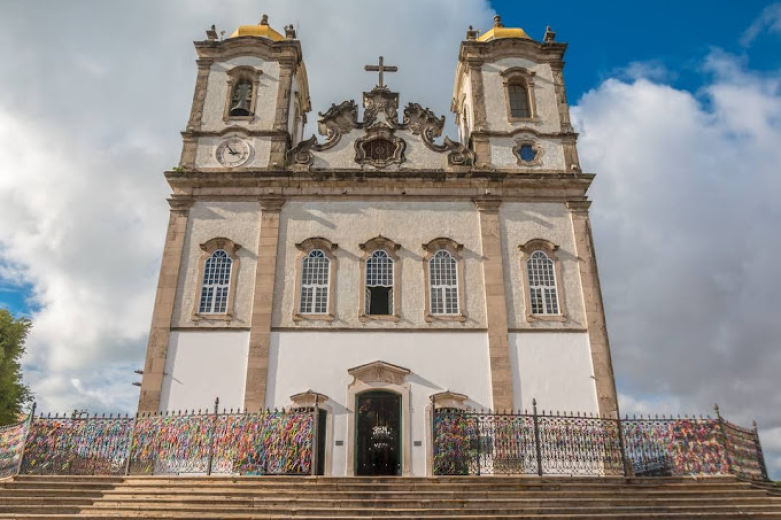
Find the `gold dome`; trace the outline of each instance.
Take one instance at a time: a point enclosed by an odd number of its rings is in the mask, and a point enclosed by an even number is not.
[[[272,40],[273,41],[280,41],[286,39],[283,35],[276,31],[268,25],[268,16],[264,14],[259,25],[245,25],[239,26],[239,28],[231,34],[230,38],[249,36],[260,37]]]
[[[502,23],[500,16],[494,16],[494,24],[493,28],[478,37],[478,41],[486,42],[499,39],[512,38],[518,38],[531,40],[530,36],[521,28],[505,28]]]

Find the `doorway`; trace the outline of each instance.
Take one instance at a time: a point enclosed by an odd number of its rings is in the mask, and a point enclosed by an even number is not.
[[[402,475],[401,425],[401,410],[402,400],[400,395],[385,391],[371,391],[356,395],[356,475],[371,476]]]

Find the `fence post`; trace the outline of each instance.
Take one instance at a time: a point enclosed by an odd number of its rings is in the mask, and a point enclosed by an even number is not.
[[[727,464],[727,469],[729,473],[733,473],[732,461],[730,452],[730,448],[728,440],[726,434],[724,421],[721,416],[719,407],[716,402],[714,405],[714,410],[719,428],[721,442],[720,442],[725,453],[725,457]]]
[[[435,436],[435,423],[434,425],[435,417],[435,400],[432,394],[429,397],[431,405],[430,420],[431,420],[430,427],[430,437],[431,441],[428,447],[430,451],[431,455],[431,467],[429,468],[431,476],[434,476],[435,460],[436,455],[435,451],[435,445],[436,441]]]
[[[619,443],[621,455],[621,460],[624,478],[628,476],[627,457],[626,453],[625,442],[622,423],[619,414],[616,419],[617,428],[618,428]]]
[[[476,447],[476,475],[479,476],[481,475],[481,449],[480,426],[481,422],[480,420],[480,416],[477,417],[475,429]],[[489,409],[489,414],[493,413]]]
[[[319,427],[318,429],[319,417],[319,396],[315,394],[314,404],[312,414],[313,419],[311,441],[311,470],[310,472],[312,476],[317,476],[317,460],[318,452],[317,454]]]
[[[216,397],[214,404],[214,418],[211,425],[210,429],[209,440],[209,446],[207,464],[207,476],[211,476],[213,464],[214,446],[214,442],[216,425],[218,414],[219,401],[219,397]]]
[[[30,413],[27,420],[26,430],[23,437],[21,450],[22,450],[19,460],[15,469],[15,475],[20,475],[23,465],[24,458],[26,445],[26,442],[31,430],[32,424],[37,406],[37,402],[33,402]]]
[[[538,476],[542,477],[543,473],[542,458],[541,442],[540,440],[539,423],[536,398],[533,398],[532,405],[533,403],[533,421],[534,433],[535,451],[537,462],[537,470]]]
[[[752,428],[756,445],[757,459],[762,476],[763,480],[767,481],[769,478],[767,468],[764,457],[764,454],[761,446],[756,419],[752,423]]]

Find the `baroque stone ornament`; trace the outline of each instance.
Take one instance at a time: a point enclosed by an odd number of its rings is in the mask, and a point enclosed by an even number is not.
[[[431,150],[440,153],[448,152],[448,164],[458,166],[471,166],[474,161],[474,152],[462,144],[451,140],[449,137],[445,137],[442,145],[434,144],[434,139],[441,136],[445,121],[445,116],[439,118],[428,108],[423,108],[419,103],[409,103],[404,110],[403,124],[414,135],[420,135],[425,146]]]
[[[354,100],[343,101],[338,105],[334,104],[324,113],[319,113],[318,132],[326,137],[325,143],[319,144],[315,135],[301,142],[287,153],[287,163],[296,167],[308,167],[313,161],[312,151],[323,151],[334,147],[340,140],[343,134],[348,133],[355,128],[360,128],[361,124],[357,122],[358,116],[358,107]]]
[[[391,164],[401,164],[405,161],[404,153],[406,146],[405,141],[400,138],[394,136],[394,129],[382,124],[377,124],[367,130],[367,136],[355,140],[356,162],[359,164],[368,164],[377,168],[383,168]]]

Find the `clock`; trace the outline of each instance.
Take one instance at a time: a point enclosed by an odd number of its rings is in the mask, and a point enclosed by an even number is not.
[[[215,152],[216,160],[222,165],[228,167],[236,167],[242,165],[249,159],[251,150],[249,144],[245,141],[239,138],[229,138],[218,145]]]

